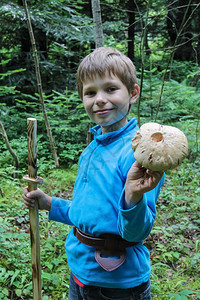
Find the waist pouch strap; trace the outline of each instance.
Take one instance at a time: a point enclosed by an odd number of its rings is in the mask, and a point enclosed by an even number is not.
[[[95,253],[95,259],[100,266],[105,270],[109,272],[112,271],[116,270],[118,268],[125,262],[126,258],[126,250],[122,251],[119,255],[120,256],[111,257],[107,256],[100,250],[96,250]]]
[[[96,237],[92,235],[86,234],[76,227],[74,227],[73,230],[74,235],[76,236],[79,241],[89,246],[96,248],[95,253],[95,259],[100,266],[105,270],[108,271],[112,271],[118,268],[125,262],[126,258],[126,248],[129,247],[134,246],[139,243],[134,242],[130,242],[123,239],[121,236],[113,234],[104,234],[99,237]]]

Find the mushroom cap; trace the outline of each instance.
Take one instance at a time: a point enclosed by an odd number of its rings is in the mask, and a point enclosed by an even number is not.
[[[178,166],[188,154],[188,142],[186,137],[184,133],[176,127],[164,125],[161,125],[157,123],[152,122],[143,124],[132,140],[132,149],[135,151],[134,154],[136,161],[146,168],[155,171],[165,171],[169,169],[172,169]]]

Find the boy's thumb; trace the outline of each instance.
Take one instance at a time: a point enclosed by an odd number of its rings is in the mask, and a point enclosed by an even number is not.
[[[40,190],[38,189],[27,193],[26,195],[28,198],[32,198],[36,197],[40,195]]]

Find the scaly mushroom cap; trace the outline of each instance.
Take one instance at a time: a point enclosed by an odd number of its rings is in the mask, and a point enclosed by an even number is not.
[[[155,171],[165,171],[177,167],[188,154],[188,143],[187,139],[185,135],[182,131],[175,127],[165,125],[161,125],[157,123],[152,123],[143,124],[132,140],[132,147],[134,151],[134,156],[137,162],[146,168]]]

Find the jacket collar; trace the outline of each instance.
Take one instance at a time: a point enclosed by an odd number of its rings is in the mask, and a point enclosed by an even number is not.
[[[101,126],[99,125],[97,125],[90,129],[90,130],[94,135],[94,140],[101,143],[106,142],[112,142],[113,140],[113,139],[117,138],[121,135],[126,131],[127,132],[131,131],[132,129],[136,127],[137,123],[137,122],[136,118],[131,118],[133,119],[128,120],[128,122],[125,126],[121,128],[116,131],[106,133],[102,134]]]

